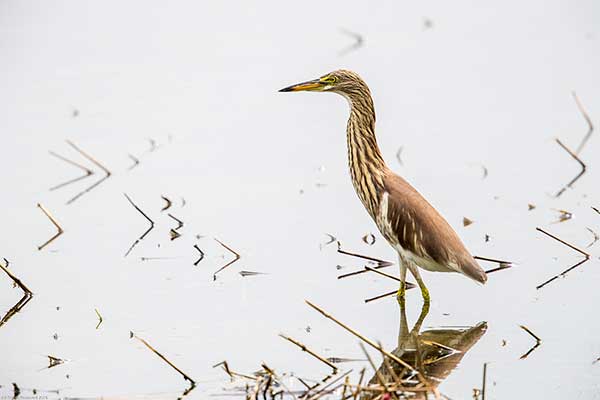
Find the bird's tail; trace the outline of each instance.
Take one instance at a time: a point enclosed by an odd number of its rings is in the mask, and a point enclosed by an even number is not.
[[[487,281],[487,275],[485,272],[473,257],[470,257],[470,260],[466,260],[462,265],[462,270],[463,274],[472,279],[484,285]]]

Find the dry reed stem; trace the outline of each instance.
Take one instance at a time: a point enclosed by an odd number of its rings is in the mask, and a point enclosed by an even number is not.
[[[574,183],[586,172],[586,164],[574,153],[562,143],[559,139],[555,139],[556,142],[575,160],[579,163],[581,167],[581,171],[565,186],[554,196],[559,197],[566,189],[571,188]]]
[[[578,252],[583,255],[587,258],[589,259],[590,258],[590,254],[561,239],[553,235],[538,227],[536,227],[536,230],[541,232],[554,239],[561,243]]]
[[[398,290],[394,290],[389,292],[370,298],[366,299],[363,301],[366,303],[386,297],[397,294],[398,292]]]
[[[99,321],[98,322],[95,329],[97,330],[99,328],[103,321],[103,318],[99,312],[97,308],[94,309],[94,310],[97,316]]]
[[[572,91],[572,95],[580,112],[588,125],[588,131],[582,140],[575,153],[575,154],[579,154],[591,136],[594,129],[593,123],[592,123],[591,119],[583,106],[575,91]]]
[[[33,296],[33,294],[29,288],[18,278],[14,275],[8,270],[9,261],[5,257],[4,260],[6,264],[5,266],[0,264],[0,268],[6,273],[16,286],[18,286],[24,293],[22,297],[4,316],[0,321],[0,328],[11,318],[16,314],[30,301]]]
[[[365,269],[361,269],[359,270],[344,274],[338,276],[337,279],[341,279],[357,275],[363,274],[367,272]],[[378,265],[373,268],[375,269],[380,269],[388,267],[393,264],[389,264],[391,265]]]
[[[586,248],[589,248],[595,244],[600,238],[600,236],[594,231],[591,228],[587,227],[586,228],[589,232],[593,234],[594,237],[592,242],[588,245],[587,244]]]
[[[166,202],[165,206],[161,209],[161,212],[169,209],[172,205],[172,201],[163,195],[161,195],[161,198]]]
[[[154,228],[154,221],[147,216],[133,201],[125,192],[124,195],[131,205],[150,223],[150,227],[137,239],[134,242],[125,254],[124,258],[125,257],[127,257],[133,249],[140,241],[144,239],[149,232]]]
[[[228,364],[226,360],[223,361],[212,366],[212,368],[215,368],[219,366],[222,366],[224,371],[229,375],[232,380],[235,376],[247,379],[256,381],[257,379],[256,377],[239,373],[235,372],[230,369]]]
[[[520,325],[520,328],[524,330],[526,332],[536,340],[536,344],[520,357],[520,359],[524,359],[528,357],[535,349],[541,345],[541,339],[528,328],[524,325]]]
[[[288,341],[299,347],[302,351],[306,352],[327,365],[333,370],[333,374],[336,374],[338,370],[338,367],[323,357],[313,351],[307,347],[307,346],[292,338],[283,334],[279,334],[279,336]]]
[[[386,394],[390,392],[387,389],[387,383],[385,378],[381,373],[377,367],[375,365],[370,355],[365,348],[362,342],[359,342],[359,345],[364,354],[375,373],[376,378],[380,385],[382,385]],[[394,398],[398,398],[396,397],[394,393]],[[385,360],[385,355],[384,358]]]
[[[193,248],[194,247],[200,254],[199,259],[194,262],[194,266],[197,266],[203,259],[205,254],[204,253],[197,245],[198,244],[194,244]]]
[[[331,320],[340,326],[360,339],[374,348],[382,352],[390,358],[411,371],[415,371],[415,369],[404,361],[398,357],[386,351],[371,340],[365,337],[361,334],[355,330],[349,327],[332,316],[317,306],[313,304],[307,300],[304,300],[308,305],[320,313],[325,317]]]
[[[341,249],[338,241],[338,247],[337,252],[343,254],[363,259],[375,262],[381,267],[386,266],[390,266],[394,264],[394,263],[371,257],[355,253],[352,253]],[[362,271],[363,274],[366,271]]]
[[[513,262],[509,261],[502,260],[484,257],[478,256],[473,256],[474,259],[478,260],[491,262],[501,264],[505,264],[503,265],[510,264],[514,264]]]
[[[482,400],[485,400],[486,390],[486,385],[487,367],[487,363],[484,363],[483,366],[482,388]]]
[[[104,181],[110,177],[112,173],[107,168],[94,158],[82,150],[72,142],[66,139],[66,143],[69,145],[83,156],[94,164],[102,170],[106,175],[93,184],[76,195],[72,198],[66,203],[67,205],[72,203],[82,196],[90,191],[99,185]]]
[[[213,280],[216,280],[216,275],[240,259],[241,257],[238,253],[228,246],[222,242],[215,238],[213,239],[220,244],[222,246],[233,254],[234,254],[235,258],[216,271],[213,275]]]
[[[400,278],[394,276],[383,272],[371,267],[365,265],[364,269],[378,274],[396,281],[398,282],[402,282]],[[410,282],[405,282],[405,289],[407,290],[416,287],[416,285]]]
[[[196,382],[185,373],[164,356],[151,346],[148,342],[136,335],[133,336],[142,343],[170,366],[181,375],[182,375],[183,379],[189,382],[192,388],[196,386]]]
[[[38,202],[37,207],[41,209],[43,213],[47,216],[52,223],[57,229],[57,233],[40,246],[38,246],[38,250],[42,251],[41,250],[61,235],[64,231],[57,221],[44,206],[39,203]]]
[[[362,368],[361,373],[360,371],[358,383],[356,389],[353,394],[353,399],[356,400],[364,377],[366,371],[365,368]]]
[[[18,278],[14,275],[12,274],[10,270],[8,270],[9,261],[5,258],[3,260],[5,261],[6,265],[4,266],[0,264],[0,269],[2,269],[9,277],[24,293],[29,295],[33,295],[33,292]]]
[[[182,221],[170,213],[166,214],[171,218],[178,223],[178,226],[173,230],[177,231],[183,227],[184,225],[183,221]]]
[[[310,397],[309,396],[308,400],[314,400],[319,398],[324,394],[328,394],[323,392],[327,391],[326,390],[336,383],[343,379],[350,374],[353,370],[352,369],[347,371],[326,385],[324,386],[318,391]]]
[[[536,227],[536,230],[543,233],[548,236],[554,239],[564,245],[574,250],[583,255],[585,258],[574,265],[568,268],[562,272],[554,276],[536,287],[536,289],[540,289],[546,285],[562,276],[565,276],[566,274],[580,265],[586,262],[590,259],[591,255],[588,253],[569,243],[553,235],[538,227]]]
[[[129,171],[133,169],[140,164],[140,160],[136,157],[131,154],[128,154],[128,157],[135,163],[129,167],[128,168]]]
[[[77,182],[90,176],[94,174],[94,172],[86,167],[78,163],[56,153],[52,151],[49,151],[49,154],[57,158],[78,168],[84,171],[84,175],[77,177],[62,183],[54,186],[48,190],[53,191],[73,183]]]

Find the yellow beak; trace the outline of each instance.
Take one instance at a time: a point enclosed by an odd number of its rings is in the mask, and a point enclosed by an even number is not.
[[[284,92],[305,91],[319,91],[323,89],[326,85],[318,79],[313,80],[297,84],[279,90],[279,92]]]

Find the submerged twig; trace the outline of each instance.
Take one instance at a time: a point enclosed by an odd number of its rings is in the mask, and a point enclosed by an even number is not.
[[[318,391],[308,398],[308,400],[313,400],[317,399],[326,394],[332,393],[331,392],[335,389],[328,389],[332,386],[350,374],[353,370],[349,370],[332,381],[328,384],[324,386]]]
[[[587,258],[580,261],[558,274],[547,280],[541,284],[536,287],[536,289],[540,289],[555,280],[566,275],[567,273],[581,265],[589,260],[588,258]]]
[[[485,400],[486,390],[486,383],[487,367],[487,363],[484,363],[483,366],[482,388],[481,394],[482,392],[482,400]]]
[[[98,318],[98,324],[97,324],[95,329],[97,330],[99,328],[103,321],[103,319],[97,308],[94,309],[94,310]]]
[[[184,379],[190,383],[190,389],[192,389],[196,386],[196,382],[180,369],[176,366],[163,355],[151,346],[148,342],[136,335],[132,336],[142,343],[170,366],[181,375]]]
[[[586,248],[589,248],[595,244],[600,238],[600,236],[594,231],[591,228],[587,227],[586,229],[591,233],[592,233],[594,237],[592,242],[588,245],[587,244]]]
[[[180,233],[173,229],[170,229],[169,234],[170,232],[170,240],[172,241],[180,237],[181,235]]]
[[[49,359],[49,364],[47,368],[48,369],[52,368],[64,363],[65,361],[63,359],[49,355],[47,355],[48,361]]]
[[[400,146],[397,151],[396,154],[396,158],[400,165],[402,166],[404,165],[402,160],[401,157],[403,149],[403,146]]]
[[[362,239],[363,242],[369,245],[373,245],[374,244],[376,240],[375,236],[371,233],[370,233],[363,236]]]
[[[375,376],[380,385],[384,388],[384,393],[389,393],[386,383],[387,383],[386,380],[383,375],[375,365],[370,355],[364,346],[362,342],[359,342],[359,345],[364,354],[375,373]],[[378,342],[379,346],[381,346],[380,342],[379,344]],[[385,359],[385,354],[384,356],[384,361]]]
[[[566,210],[559,209],[555,209],[555,211],[557,211],[559,213],[558,218],[554,223],[561,223],[569,220],[573,218],[573,213]]]
[[[388,261],[386,261],[368,256],[355,253],[348,252],[341,249],[338,241],[338,253],[360,258],[374,262],[376,262],[380,267],[389,266],[393,265],[393,263]]]
[[[354,38],[355,39],[355,43],[347,47],[340,52],[339,55],[343,55],[348,53],[359,48],[363,45],[364,41],[363,37],[359,34],[342,28],[341,27],[340,31],[345,34]]]
[[[349,277],[366,273],[367,272],[364,268],[359,270],[344,274],[338,276],[337,279],[341,279]],[[380,269],[385,268],[391,266],[389,265],[378,265],[373,268],[379,270]]]
[[[239,274],[243,277],[251,276],[262,275],[267,274],[263,272],[249,271],[242,270],[244,271],[239,271]]]
[[[371,340],[365,337],[353,329],[344,324],[318,307],[307,300],[305,301],[308,305],[320,313],[325,317],[331,320],[349,332],[374,348],[382,352],[391,359],[395,361],[404,367],[412,371],[415,371],[415,369],[407,363],[398,357],[393,354],[386,351],[379,346]]]
[[[394,290],[389,292],[370,298],[366,299],[363,301],[366,303],[386,297],[397,294],[398,292],[398,290]]]
[[[511,268],[514,265],[512,264],[501,264],[498,267],[483,271],[487,274],[490,274],[495,272]]]
[[[99,185],[104,181],[110,177],[112,173],[103,165],[95,159],[86,153],[77,146],[72,142],[66,139],[66,143],[69,145],[83,156],[101,169],[106,175],[93,184],[76,195],[72,198],[66,203],[67,205],[72,203],[82,196],[90,191]]]
[[[370,266],[365,266],[364,268],[365,270],[373,272],[398,282],[402,282],[403,281],[399,278],[389,274],[385,273],[374,268],[368,267]],[[405,289],[407,290],[416,287],[416,285],[410,282],[405,282]]]
[[[553,235],[538,227],[536,227],[536,230],[543,233],[561,243],[578,252],[583,255],[587,258],[591,257],[588,253],[561,239]]]
[[[536,340],[536,344],[524,354],[520,357],[520,359],[524,359],[528,357],[536,348],[540,346],[541,342],[541,339],[528,328],[524,325],[520,325],[520,328],[524,330],[526,332]]]
[[[501,264],[514,264],[513,262],[504,260],[490,258],[486,257],[478,256],[473,256],[474,259],[478,260],[491,262]]]
[[[193,247],[200,253],[200,255],[197,261],[194,262],[194,266],[197,266],[203,259],[205,254],[204,253],[195,243]]]
[[[223,270],[240,259],[241,257],[238,253],[231,248],[220,241],[218,239],[214,238],[214,240],[218,242],[218,243],[229,251],[235,256],[234,259],[229,262],[217,270],[213,275],[213,280],[216,280],[216,275]]]
[[[84,175],[74,178],[60,184],[54,186],[49,189],[51,191],[58,189],[73,183],[77,182],[90,176],[95,172],[82,165],[56,153],[52,151],[49,151],[49,154],[57,158],[78,168],[84,171]]]
[[[586,252],[563,240],[549,233],[538,227],[537,226],[536,230],[541,232],[550,237],[583,255],[585,258],[567,269],[544,282],[536,287],[536,289],[539,289],[551,282],[562,276],[564,276],[569,272],[580,265],[584,263],[590,259],[591,255]]]
[[[473,256],[473,258],[477,260],[490,262],[499,264],[499,266],[498,267],[487,270],[485,270],[485,273],[488,274],[498,271],[510,268],[516,263],[509,261],[496,259],[478,256]]]
[[[148,233],[154,228],[154,221],[145,214],[132,200],[125,192],[124,195],[129,202],[139,213],[143,215],[146,220],[150,223],[150,227],[137,239],[134,242],[130,247],[127,252],[126,252],[124,257],[127,257],[129,254],[138,243],[145,238]]]
[[[332,368],[334,374],[336,374],[338,370],[338,367],[323,357],[306,347],[307,346],[290,337],[282,334],[279,334],[279,336],[288,341],[299,347],[302,351],[306,352],[327,365],[331,368]]]
[[[29,288],[18,278],[14,275],[8,270],[9,262],[6,258],[4,258],[5,266],[2,266],[0,263],[0,268],[9,276],[16,286],[18,286],[23,292],[28,294],[31,295],[33,294]]]
[[[235,376],[244,378],[252,380],[256,380],[257,378],[253,376],[238,373],[231,370],[226,360],[223,361],[218,363],[212,366],[212,368],[216,368],[217,367],[222,366],[222,368],[232,380],[233,380]]]
[[[128,154],[129,158],[135,163],[130,166],[129,168],[128,166],[128,170],[132,170],[134,168],[138,165],[140,164],[140,160],[136,157],[131,154]]]
[[[178,223],[178,226],[173,230],[177,231],[184,226],[184,225],[183,221],[180,220],[170,213],[167,214],[167,215]]]
[[[341,363],[358,362],[367,361],[364,359],[349,358],[335,357],[328,357],[327,360],[335,364]]]
[[[16,286],[17,286],[23,291],[23,295],[21,299],[8,311],[0,321],[0,328],[13,316],[17,313],[30,301],[33,296],[32,292],[21,280],[11,273],[8,269],[9,262],[5,257],[4,259],[6,265],[4,266],[0,264],[0,268],[6,273]]]
[[[328,241],[327,241],[324,243],[319,244],[319,247],[321,251],[323,247],[325,247],[334,242],[337,240],[334,236],[328,233],[325,233],[326,236],[328,236]]]
[[[577,148],[575,154],[579,154],[591,136],[594,129],[591,119],[580,101],[575,91],[573,90],[572,95],[580,112],[588,125],[588,130],[586,134]]]
[[[581,171],[565,186],[554,196],[559,197],[566,189],[571,188],[574,183],[586,172],[586,164],[574,153],[562,143],[559,139],[555,139],[558,144],[574,159],[578,162],[581,167]]]
[[[38,250],[41,250],[57,238],[64,232],[62,228],[55,218],[54,218],[44,206],[39,203],[37,205],[48,218],[57,229],[57,233],[40,246],[38,246]]]
[[[163,195],[163,196],[160,197],[166,202],[165,206],[161,209],[161,212],[166,210],[170,208],[172,205],[172,201]]]

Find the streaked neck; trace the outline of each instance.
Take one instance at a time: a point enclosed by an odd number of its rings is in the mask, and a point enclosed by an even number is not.
[[[348,155],[350,172],[353,184],[358,195],[372,217],[376,216],[383,186],[383,176],[387,167],[381,155],[375,136],[375,113],[372,99],[367,90],[345,96],[350,104],[350,116],[348,120],[347,130]]]

